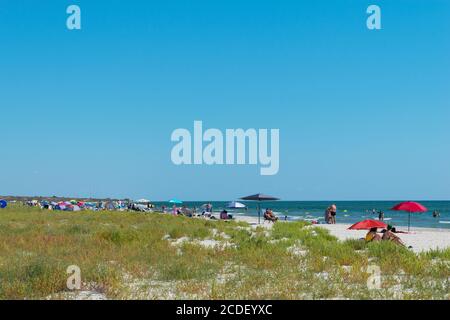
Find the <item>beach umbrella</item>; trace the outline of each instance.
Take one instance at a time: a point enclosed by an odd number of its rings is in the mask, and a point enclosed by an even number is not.
[[[408,217],[408,231],[410,231],[411,213],[422,213],[428,211],[426,207],[421,204],[417,202],[407,201],[408,202],[403,202],[398,204],[391,209],[391,210],[396,211],[404,211],[408,212],[409,216]]]
[[[245,197],[241,198],[241,200],[252,201],[258,201],[258,224],[260,224],[260,219],[261,215],[260,204],[261,201],[276,201],[281,199],[269,195],[259,194],[254,194],[256,195],[252,195]]]
[[[246,208],[246,205],[239,202],[233,201],[229,203],[228,202],[227,208],[232,209],[239,209]]]
[[[387,228],[387,224],[378,220],[373,220],[369,219],[367,220],[361,221],[351,226],[348,230],[369,230],[373,228],[381,228],[385,229]]]
[[[174,198],[170,200],[169,199],[169,203],[176,204],[183,204],[183,201],[179,200],[175,198]]]
[[[6,208],[7,206],[7,201],[5,200],[0,200],[0,209]]]

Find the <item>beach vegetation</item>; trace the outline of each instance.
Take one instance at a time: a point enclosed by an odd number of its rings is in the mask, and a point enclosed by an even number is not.
[[[361,240],[340,241],[324,229],[302,221],[289,223],[276,223],[273,228],[253,227],[244,222],[218,221],[180,217],[157,213],[105,212],[72,212],[48,211],[16,205],[0,211],[0,299],[74,299],[96,297],[111,299],[448,299],[450,272],[450,250],[434,250],[418,254],[389,242],[367,244]],[[67,267],[75,264],[81,269],[82,287],[73,292],[67,288]],[[372,265],[379,266],[381,273],[381,287],[376,290],[368,289],[367,282],[370,276],[367,268]]]

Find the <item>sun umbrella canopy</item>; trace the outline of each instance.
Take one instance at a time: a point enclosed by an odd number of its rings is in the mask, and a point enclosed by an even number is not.
[[[184,202],[178,199],[174,198],[174,199],[169,200],[169,203],[176,204],[181,204]]]
[[[259,201],[257,202],[264,201],[275,201],[280,199],[269,195],[259,194],[254,194],[256,195],[252,195],[245,197],[241,198],[241,200],[254,201]],[[262,223],[261,222],[261,211],[259,203],[258,204],[258,224]]]
[[[254,195],[253,195],[241,198],[241,200],[256,201],[275,201],[280,199],[269,195],[260,194],[256,194]]]
[[[246,208],[246,205],[239,202],[233,201],[229,203],[228,202],[227,208],[231,209],[235,209]]]
[[[412,213],[421,212],[425,212],[429,210],[424,206],[421,204],[417,202],[407,201],[409,202],[405,202],[398,204],[391,209],[391,210],[398,211],[404,211]]]
[[[0,200],[0,208],[2,209],[7,207],[7,201],[5,200]]]
[[[397,211],[405,211],[409,213],[408,222],[408,231],[410,231],[411,219],[411,213],[419,213],[429,211],[426,207],[421,204],[417,202],[407,201],[408,202],[403,202],[395,206],[390,210]]]
[[[380,221],[368,219],[357,223],[353,225],[348,229],[351,230],[369,230],[373,228],[382,228],[386,229],[388,225]]]

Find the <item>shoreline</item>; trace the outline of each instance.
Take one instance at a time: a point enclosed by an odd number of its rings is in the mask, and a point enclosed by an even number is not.
[[[409,248],[410,245],[415,253],[425,252],[437,249],[443,250],[444,249],[450,248],[450,229],[416,227],[412,227],[410,233],[406,234],[397,234]],[[327,229],[330,233],[332,235],[343,241],[350,239],[359,239],[364,238],[367,233],[365,230],[347,230],[351,226],[348,224],[339,223],[334,225],[328,224],[318,224],[313,226],[316,227]],[[244,222],[248,223],[253,227],[261,226],[265,228],[272,228],[273,223],[264,222],[263,218],[260,225],[258,225],[258,217],[240,215],[235,217],[237,222]],[[406,228],[400,227],[400,231],[406,231]],[[285,222],[281,221],[277,223],[290,223],[290,221]]]

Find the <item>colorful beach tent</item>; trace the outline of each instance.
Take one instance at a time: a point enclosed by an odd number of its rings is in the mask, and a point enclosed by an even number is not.
[[[246,208],[246,205],[239,202],[233,201],[229,203],[228,202],[227,208],[232,209],[239,209]]]
[[[256,194],[254,195],[253,195],[241,198],[241,200],[252,201],[258,201],[258,224],[260,224],[261,211],[260,206],[260,202],[263,201],[274,201],[281,200],[277,198],[269,195],[260,194]]]
[[[104,206],[105,210],[107,210],[111,211],[116,209],[116,207],[112,201],[110,201],[106,203],[105,204]]]
[[[68,211],[79,211],[81,210],[79,206],[77,205],[71,205],[67,206],[65,210]]]
[[[0,209],[6,208],[7,206],[7,201],[2,199],[1,201],[0,199]]]
[[[428,211],[426,207],[421,204],[417,202],[407,201],[408,202],[403,202],[395,206],[390,210],[397,211],[404,211],[408,212],[409,216],[408,217],[408,231],[410,231],[411,215],[411,213],[422,213]]]
[[[369,230],[373,228],[381,228],[386,229],[388,225],[381,221],[368,219],[368,220],[361,221],[353,225],[349,228],[347,229],[352,230]]]

